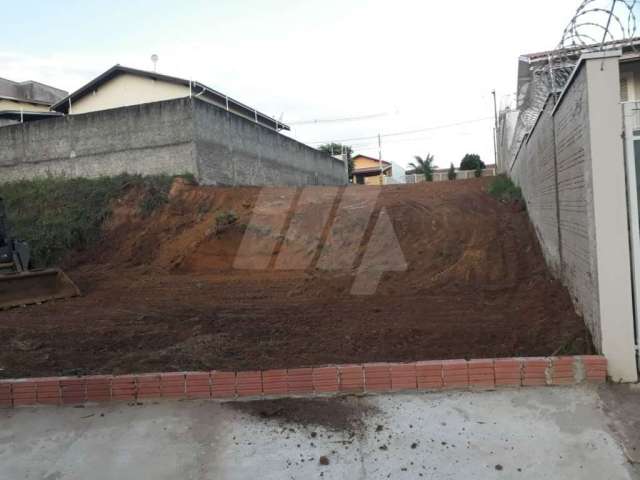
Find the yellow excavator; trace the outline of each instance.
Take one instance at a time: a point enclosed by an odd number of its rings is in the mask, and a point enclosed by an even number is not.
[[[7,218],[2,198],[0,198],[0,310],[37,303],[41,303],[49,300],[66,298],[80,295],[79,289],[73,282],[62,270],[54,268],[44,269],[31,269],[30,246],[25,242],[17,240],[11,237]]]

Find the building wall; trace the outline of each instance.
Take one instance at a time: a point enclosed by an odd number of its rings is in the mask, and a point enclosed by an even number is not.
[[[121,74],[102,85],[94,91],[72,103],[70,113],[79,114],[139,104],[155,102],[185,97],[189,96],[189,87],[129,74]]]
[[[508,171],[510,176],[522,189],[528,212],[549,266],[568,288],[577,311],[582,315],[597,349],[609,358],[609,374],[616,380],[636,381],[637,377],[634,348],[633,319],[625,184],[621,134],[621,122],[618,59],[607,54],[595,54],[585,60],[557,104],[549,100],[529,135],[522,144]]]
[[[379,168],[380,165],[378,160],[371,159],[363,157],[357,156],[353,158],[354,166],[354,170],[365,168]]]
[[[381,178],[380,174],[375,176],[368,176],[364,178],[364,184],[367,185],[381,185]]]
[[[378,160],[372,159],[366,157],[358,156],[353,157],[354,167],[354,172],[357,172],[357,170],[361,169],[380,168],[380,163]],[[382,180],[380,175],[372,175],[364,178],[364,185],[382,185]],[[384,176],[390,177],[393,173],[386,170]],[[354,174],[353,178],[354,184],[356,181],[356,177]],[[385,166],[388,164],[384,163],[383,165]]]
[[[68,116],[15,125],[9,125],[0,129],[0,182],[49,175],[47,174],[91,177],[123,173],[166,174],[192,173],[205,185],[269,185],[346,184],[346,174],[343,162],[221,108],[199,100],[187,97],[178,99]]]
[[[49,107],[45,105],[36,104],[5,99],[0,99],[0,111],[5,110],[14,110],[18,111],[22,110],[24,111],[45,112],[49,112]]]

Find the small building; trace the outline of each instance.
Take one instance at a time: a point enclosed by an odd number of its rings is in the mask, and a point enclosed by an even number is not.
[[[58,113],[50,111],[50,107],[55,103],[67,95],[66,91],[34,81],[30,81],[18,82],[2,78],[0,78],[0,126],[7,125],[61,115]]]
[[[393,175],[393,166],[391,162],[377,159],[363,155],[356,155],[353,159],[353,164],[352,181],[354,184],[371,185],[381,185],[384,181],[384,177],[391,178]]]
[[[196,98],[212,104],[274,130],[290,130],[289,126],[199,82],[191,80],[123,66],[115,65],[74,92],[58,100],[50,109],[69,115],[81,114],[188,97]]]

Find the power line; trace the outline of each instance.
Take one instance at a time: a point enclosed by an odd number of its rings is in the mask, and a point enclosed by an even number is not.
[[[389,140],[385,143],[386,145],[391,144],[406,143],[417,142],[421,142],[427,140],[431,140],[435,137],[431,136],[420,136],[422,137],[403,138],[399,139]],[[372,150],[378,148],[377,143],[371,142],[365,142],[367,143],[351,144],[349,145],[354,151],[359,150]]]
[[[323,123],[331,123],[346,122],[364,120],[376,118],[384,116],[391,115],[387,112],[383,112],[379,113],[349,117],[328,118],[324,119],[317,119],[300,121],[292,122],[287,122],[288,125],[301,125]]]
[[[482,117],[482,118],[435,126],[412,130],[403,131],[385,134],[379,136],[384,138],[394,136],[405,135],[414,133],[418,133],[426,131],[449,128],[493,119],[492,117]],[[374,135],[370,136],[349,138],[338,140],[328,140],[308,142],[310,144],[322,144],[334,142],[335,143],[339,143],[363,140],[377,139],[378,135]]]

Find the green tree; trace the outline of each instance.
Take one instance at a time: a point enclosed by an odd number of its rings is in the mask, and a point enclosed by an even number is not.
[[[354,166],[352,157],[353,151],[351,146],[338,143],[327,143],[329,144],[324,144],[318,147],[318,150],[325,152],[331,155],[343,155],[343,147],[344,149],[344,154],[346,154],[348,165],[348,177],[351,178],[353,174]]]
[[[434,155],[428,154],[423,158],[419,156],[414,156],[416,162],[410,162],[409,164],[412,168],[415,173],[422,173],[424,176],[426,181],[433,181],[433,171],[435,167],[434,163]]]
[[[447,174],[449,180],[455,180],[457,176],[453,163],[451,163],[448,171]]]
[[[478,168],[483,169],[485,168],[485,165],[478,154],[466,154],[463,158],[460,164],[460,170],[477,170]]]

